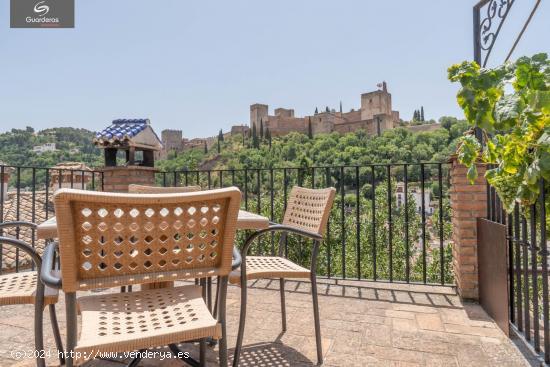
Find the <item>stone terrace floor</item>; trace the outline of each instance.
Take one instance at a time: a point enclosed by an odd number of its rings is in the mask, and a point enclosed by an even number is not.
[[[344,281],[339,282],[320,280],[320,307],[325,366],[522,366],[537,365],[534,360],[527,360],[512,341],[505,336],[477,303],[461,303],[452,288],[444,287]],[[249,308],[241,366],[315,366],[316,353],[311,298],[308,282],[287,281],[287,306],[288,330],[285,334],[281,333],[278,281],[261,280],[252,284],[249,293]],[[14,360],[9,353],[13,350],[25,350],[33,347],[32,306],[7,306],[0,309],[0,366],[34,366],[34,360]],[[234,346],[239,314],[239,289],[230,285],[228,305],[228,323],[230,362]],[[139,366],[183,366],[179,360],[154,361],[145,359]],[[54,347],[47,311],[45,317],[46,347]],[[122,366],[118,363],[95,360],[85,366]],[[64,307],[62,299],[58,307],[58,315],[64,335]],[[209,349],[207,365],[216,365],[217,351]],[[197,346],[186,344],[184,348],[197,357]],[[48,359],[48,365],[59,365],[56,359]]]

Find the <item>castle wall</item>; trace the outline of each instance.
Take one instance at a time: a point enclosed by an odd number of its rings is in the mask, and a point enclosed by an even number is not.
[[[278,108],[274,110],[275,116],[277,116],[289,118],[293,118],[294,116],[294,109]]]
[[[291,132],[307,133],[307,119],[305,118],[284,117],[280,116],[269,116],[267,125],[269,129],[272,136],[278,136],[285,135]]]
[[[250,127],[246,125],[235,125],[231,127],[231,135],[244,134],[248,134]]]
[[[346,122],[350,122],[361,121],[361,110],[357,110],[355,111],[351,111],[346,113],[342,113],[342,117]]]
[[[367,131],[369,130],[369,122],[373,123],[372,122],[372,121],[361,120],[359,121],[351,121],[338,124],[334,126],[334,131],[343,134],[356,131],[360,129],[363,129]]]

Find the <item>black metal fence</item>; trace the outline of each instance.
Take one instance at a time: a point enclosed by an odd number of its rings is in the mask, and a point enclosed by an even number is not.
[[[432,284],[451,284],[453,280],[451,269],[449,183],[448,164],[427,162],[414,164],[376,164],[360,166],[343,166],[296,168],[275,168],[207,170],[187,170],[156,173],[157,185],[164,186],[200,185],[204,190],[235,185],[243,192],[242,208],[265,216],[276,222],[282,220],[289,192],[294,185],[316,188],[332,186],[337,188],[338,194],[331,213],[325,240],[319,255],[318,275],[338,279],[363,279],[381,281]],[[6,175],[10,175],[9,188],[0,198],[0,217],[3,221],[24,219],[39,223],[54,214],[51,199],[53,192],[61,186],[92,190],[103,190],[103,174],[99,171],[63,170],[45,168],[0,166],[0,178],[3,182]],[[284,244],[285,255],[297,262],[308,265],[311,247],[304,240],[289,238]],[[258,254],[276,254],[277,236],[262,239],[253,249]],[[14,254],[15,267],[19,266],[19,254]],[[238,244],[246,234],[240,232]],[[3,270],[10,265],[1,261]]]
[[[489,186],[487,195],[488,207],[487,218],[492,221],[507,225],[509,304],[509,318],[512,329],[518,335],[538,354],[544,359],[545,363],[550,363],[550,308],[548,274],[548,253],[547,232],[548,224],[546,212],[548,203],[547,199],[546,182],[540,181],[540,194],[536,203],[527,207],[516,205],[512,214],[508,214],[503,210],[501,202],[493,188]]]

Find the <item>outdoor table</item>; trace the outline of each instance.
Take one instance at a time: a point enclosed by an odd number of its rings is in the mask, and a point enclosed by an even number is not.
[[[236,226],[237,230],[258,230],[263,229],[268,227],[270,223],[268,218],[243,210],[239,210],[237,222]],[[38,239],[53,239],[57,238],[57,225],[56,218],[55,216],[45,221],[37,227],[36,234]]]

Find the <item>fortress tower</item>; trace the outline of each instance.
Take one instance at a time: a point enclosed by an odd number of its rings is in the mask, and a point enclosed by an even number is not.
[[[253,125],[257,125],[256,126],[257,131],[260,127],[260,123],[261,119],[265,124],[268,119],[268,105],[262,104],[254,104],[250,106],[250,128],[252,129]]]
[[[182,151],[182,142],[183,136],[181,130],[168,130],[170,129],[161,131],[161,139],[164,146],[164,150],[168,152],[173,150],[178,151]]]
[[[382,82],[382,90],[379,90],[362,94],[361,97],[361,120],[371,120],[377,115],[385,115],[392,116],[392,105],[391,94],[387,92],[387,87],[386,82]]]

